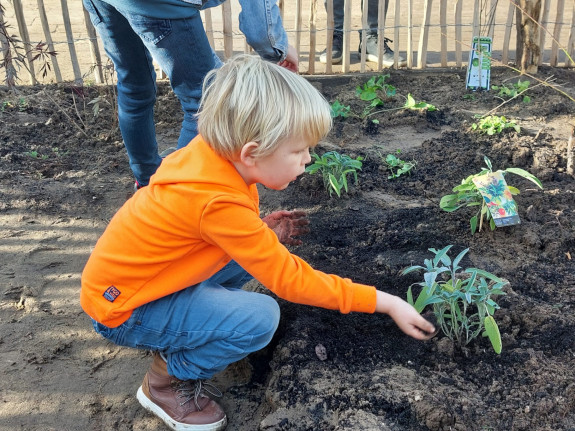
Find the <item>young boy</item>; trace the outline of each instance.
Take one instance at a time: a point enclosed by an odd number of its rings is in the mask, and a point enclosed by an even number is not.
[[[309,149],[328,133],[331,125],[330,105],[305,79],[286,69],[253,56],[241,55],[230,60],[220,69],[211,72],[206,79],[198,122],[200,134],[189,144],[166,158],[147,187],[140,190],[119,210],[96,245],[83,273],[81,299],[82,307],[93,320],[95,330],[116,344],[155,351],[153,362],[137,392],[138,401],[175,430],[220,430],[226,427],[226,414],[210,396],[222,395],[205,381],[228,365],[268,345],[277,327],[280,316],[278,304],[271,296],[242,290],[242,286],[253,277],[280,297],[293,302],[349,312],[387,313],[405,333],[417,339],[428,339],[435,328],[402,299],[367,286],[315,270],[282,245],[299,243],[296,236],[307,231],[307,220],[302,212],[280,211],[260,219],[256,183],[278,190],[284,189],[303,172],[310,159]]]

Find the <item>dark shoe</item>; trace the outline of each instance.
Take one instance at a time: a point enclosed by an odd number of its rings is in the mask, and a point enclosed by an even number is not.
[[[332,64],[337,64],[342,61],[343,39],[343,35],[339,33],[334,33],[333,37],[332,48]],[[327,61],[327,49],[320,54],[320,62],[325,64]]]
[[[372,34],[368,34],[365,40],[366,42],[366,60],[373,62],[377,62],[379,53],[378,46],[378,39],[377,35]],[[393,42],[389,39],[384,37],[384,48],[382,56],[382,65],[386,67],[391,67],[395,65],[394,51],[389,47],[388,42]],[[398,61],[398,66],[403,67],[407,65],[405,58],[399,56]],[[361,58],[362,45],[360,41],[358,52]]]
[[[201,380],[183,381],[170,376],[167,372],[167,364],[158,353],[154,353],[154,359],[152,365],[145,376],[142,385],[137,392],[137,397],[142,406],[156,415],[171,429],[177,431],[216,431],[223,430],[227,424],[227,417],[220,405],[210,398],[207,394],[218,397],[223,394],[215,387]]]

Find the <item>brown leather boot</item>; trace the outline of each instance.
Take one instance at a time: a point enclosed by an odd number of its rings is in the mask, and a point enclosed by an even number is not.
[[[218,403],[211,399],[206,393],[219,397],[223,394],[214,387],[201,380],[183,381],[169,375],[167,371],[167,364],[158,353],[154,353],[153,363],[144,378],[142,385],[137,392],[137,397],[142,406],[162,419],[174,431],[216,431],[223,430],[227,424],[227,419],[225,413]]]

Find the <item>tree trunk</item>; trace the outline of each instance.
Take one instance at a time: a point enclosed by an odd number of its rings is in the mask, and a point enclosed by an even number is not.
[[[540,39],[540,28],[538,22],[540,18],[541,6],[542,0],[514,0],[518,6],[516,16],[517,30],[516,65],[521,67],[522,73],[528,73],[532,74],[537,73],[538,69],[539,59],[541,54]]]

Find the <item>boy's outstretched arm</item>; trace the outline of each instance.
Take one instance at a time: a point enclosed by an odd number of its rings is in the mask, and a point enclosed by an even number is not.
[[[408,335],[419,340],[424,340],[432,338],[435,334],[436,330],[434,326],[417,312],[413,306],[397,296],[386,293],[378,290],[376,293],[377,297],[376,308],[376,312],[388,314],[395,322],[402,331]]]
[[[309,222],[307,215],[304,211],[289,211],[283,210],[274,212],[263,218],[262,219],[276,234],[280,242],[287,245],[300,245],[302,241],[293,237],[309,233]]]

